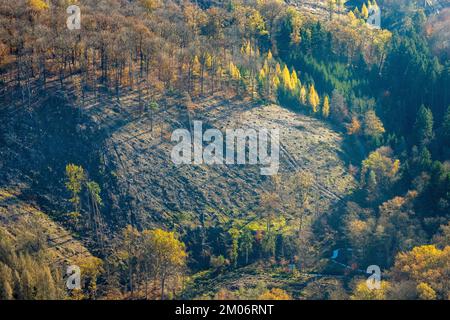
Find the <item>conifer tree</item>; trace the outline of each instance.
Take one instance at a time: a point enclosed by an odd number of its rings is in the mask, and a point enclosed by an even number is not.
[[[433,137],[433,115],[431,110],[423,105],[419,109],[416,120],[415,127],[415,131],[417,136],[417,140],[419,144],[424,146],[428,145],[431,141]]]
[[[292,89],[292,85],[290,73],[286,65],[283,69],[282,73],[282,77],[283,89],[286,89],[284,90],[288,91]]]
[[[309,102],[309,104],[313,112],[313,113],[317,113],[319,104],[320,104],[320,99],[318,94],[313,84],[310,87],[308,96]]]
[[[245,263],[248,264],[249,260],[249,256],[253,248],[253,237],[251,229],[245,228],[242,233],[239,240],[240,240],[240,247],[241,255],[242,253],[245,257]]]
[[[277,75],[273,75],[275,76],[272,79],[272,85],[275,90],[279,87],[280,83],[281,83],[279,77]]]
[[[235,81],[236,85],[236,93],[239,94],[239,90],[240,82],[242,78],[241,73],[238,67],[232,62],[230,62],[229,67],[229,71],[231,79]]]
[[[240,233],[240,231],[234,227],[232,227],[228,232],[231,238],[230,258],[230,259],[233,263],[234,267],[237,267],[238,257],[238,252],[239,246],[238,248]]]
[[[366,20],[368,19],[369,15],[369,11],[366,5],[367,4],[363,4],[361,12],[361,17]]]
[[[448,141],[450,141],[450,106],[449,106],[444,117],[443,124],[443,131],[444,139],[446,139]]]
[[[305,106],[306,106],[307,102],[307,91],[305,87],[306,86],[302,86],[300,90],[299,95],[300,103]]]
[[[355,16],[354,12],[350,11],[348,12],[348,16],[351,22],[355,21],[356,19],[356,14]]]
[[[291,82],[292,90],[296,90],[300,84],[296,71],[293,68],[291,75]]]
[[[83,167],[72,164],[66,165],[66,178],[67,176],[66,188],[72,193],[72,197],[70,200],[74,205],[74,211],[79,214],[80,210],[80,194],[83,185],[86,180],[86,176]]]
[[[322,108],[322,115],[325,119],[329,117],[330,113],[330,104],[328,95],[325,95]]]
[[[277,63],[275,68],[275,72],[277,76],[280,76],[282,72],[281,69],[281,67],[279,63]]]
[[[193,73],[195,76],[199,76],[200,74],[200,70],[201,66],[199,60],[199,58],[196,54],[193,59]]]

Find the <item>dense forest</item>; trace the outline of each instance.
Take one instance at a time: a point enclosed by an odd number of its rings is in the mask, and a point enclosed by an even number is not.
[[[440,0],[438,9],[419,1],[303,1],[255,0],[195,1],[182,0],[0,0],[0,299],[321,299],[399,299],[450,300],[450,46],[449,42],[450,3]],[[223,121],[233,121],[231,103],[257,108],[272,105],[320,124],[340,136],[347,180],[335,181],[344,191],[331,190],[324,181],[331,175],[328,171],[298,170],[266,178],[254,177],[255,201],[246,209],[236,200],[228,209],[206,197],[202,210],[181,210],[176,202],[188,201],[182,190],[167,207],[136,210],[147,189],[157,198],[167,195],[172,178],[162,173],[151,185],[138,186],[120,177],[122,170],[135,171],[140,161],[126,162],[111,142],[125,121],[138,121],[136,134],[145,129],[162,141],[170,140],[170,130],[164,131],[169,120],[210,117],[206,105],[212,100],[223,102]],[[66,289],[66,265],[79,265],[83,277],[80,289]],[[77,244],[71,255],[62,254],[55,240],[63,228]],[[81,30],[67,29],[67,7],[74,4],[81,9]],[[376,265],[382,270],[380,287],[372,291],[366,284],[366,267]],[[381,8],[381,28],[374,28],[366,23],[373,8]],[[237,189],[236,182],[220,185],[220,189]],[[311,159],[324,157],[320,150],[312,150]],[[116,107],[115,119],[102,122]],[[147,159],[154,167],[159,164],[157,156]],[[291,167],[304,166],[289,156]],[[107,160],[109,152],[117,154],[118,161]],[[183,177],[187,194],[191,175]],[[334,202],[324,205],[323,193]],[[51,222],[61,229],[43,227]],[[88,253],[77,256],[79,246]],[[238,180],[249,180],[243,173]]]

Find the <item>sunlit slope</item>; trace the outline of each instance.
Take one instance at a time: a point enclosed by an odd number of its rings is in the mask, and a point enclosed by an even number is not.
[[[185,165],[177,166],[172,162],[170,154],[175,143],[171,141],[172,132],[177,129],[190,128],[195,120],[202,121],[205,128],[216,128],[224,132],[227,129],[279,129],[281,146],[279,175],[290,175],[299,171],[307,171],[314,175],[315,182],[313,187],[314,204],[318,213],[327,211],[352,189],[355,184],[353,177],[349,175],[342,146],[343,137],[326,124],[309,116],[298,114],[276,105],[264,106],[253,103],[216,97],[197,101],[188,109],[170,101],[153,117],[153,121],[148,117],[129,119],[118,128],[110,131],[103,151],[105,167],[113,177],[113,184],[109,188],[114,205],[112,209],[123,215],[132,222],[161,225],[186,224],[198,225],[199,221],[224,222],[231,218],[246,219],[257,210],[261,194],[272,189],[270,177],[261,175],[260,166],[248,165]],[[126,110],[127,99],[122,99],[122,107]],[[103,112],[101,116],[106,117],[109,112]]]
[[[0,189],[0,228],[3,234],[7,234],[9,239],[13,241],[14,246],[17,250],[28,251],[28,249],[38,251],[44,251],[49,266],[55,267],[58,266],[62,268],[81,261],[92,256],[87,249],[66,230],[61,226],[53,221],[49,216],[34,206],[20,199],[21,190],[14,190]]]

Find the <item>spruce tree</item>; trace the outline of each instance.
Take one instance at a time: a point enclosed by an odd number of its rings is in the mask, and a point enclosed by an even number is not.
[[[420,146],[424,146],[428,145],[431,141],[433,137],[433,117],[431,109],[428,108],[423,105],[419,108],[416,119],[415,127],[414,127],[417,139],[417,141]]]

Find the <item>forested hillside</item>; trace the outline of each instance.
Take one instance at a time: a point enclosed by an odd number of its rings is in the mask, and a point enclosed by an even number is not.
[[[177,0],[0,0],[0,299],[352,299],[450,299],[450,70],[449,49],[450,3],[446,1],[310,1],[252,0],[201,1]],[[277,176],[263,176],[256,165],[175,165],[171,159],[174,131],[181,128],[193,133],[193,121],[201,121],[206,129],[280,129],[280,166]],[[66,288],[66,267],[78,265],[82,275],[81,287],[74,290]],[[69,30],[67,6],[76,4],[81,10],[81,29]],[[368,265],[381,268],[381,287],[371,290],[366,284]],[[366,23],[374,8],[381,8],[381,29]]]

